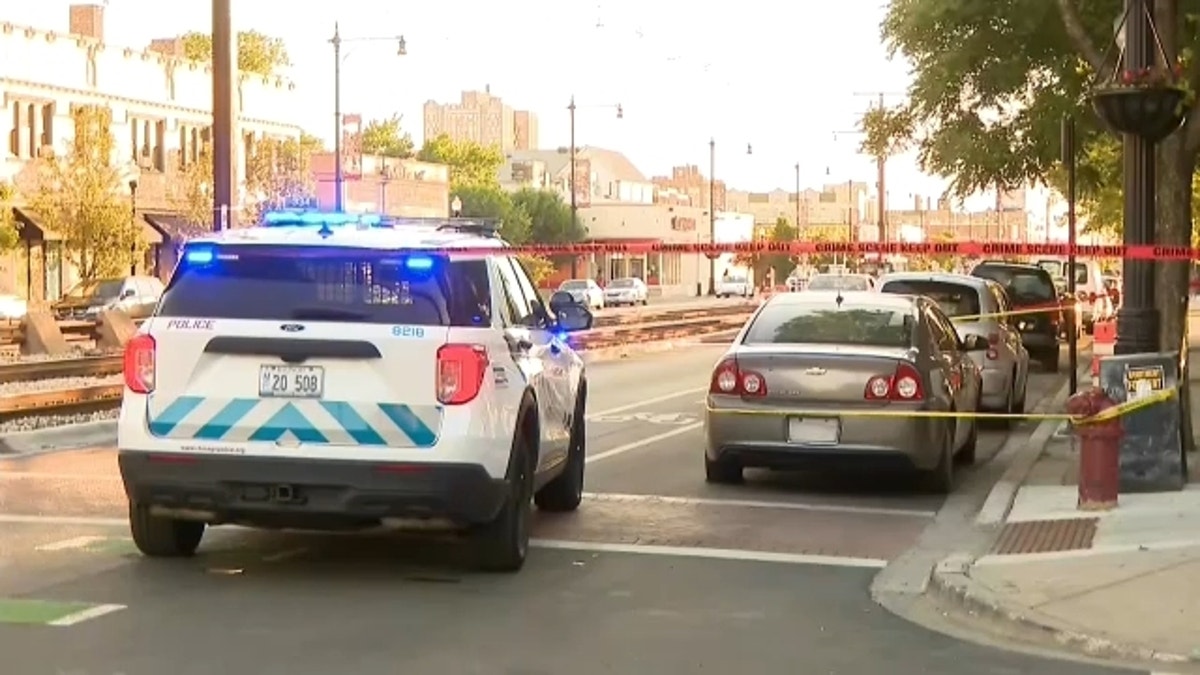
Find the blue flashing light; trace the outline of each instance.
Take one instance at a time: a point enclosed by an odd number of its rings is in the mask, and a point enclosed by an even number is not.
[[[434,261],[432,257],[426,256],[410,256],[405,261],[405,268],[411,272],[427,272],[432,270],[434,266]]]
[[[194,265],[206,265],[212,263],[216,257],[213,249],[209,247],[198,247],[196,248],[189,248],[184,255],[184,259],[187,264]]]
[[[262,215],[263,224],[267,226],[320,226],[324,227],[347,226],[356,226],[361,228],[377,227],[383,225],[383,217],[378,214],[365,214],[311,211],[294,211],[284,211],[268,212]]]

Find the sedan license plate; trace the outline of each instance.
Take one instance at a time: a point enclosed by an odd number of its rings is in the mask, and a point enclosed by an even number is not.
[[[819,444],[837,444],[840,436],[840,423],[839,419],[790,417],[788,421],[788,440],[792,443]]]
[[[286,366],[264,365],[260,367],[260,397],[305,398],[322,398],[324,389],[324,368],[315,366]]]

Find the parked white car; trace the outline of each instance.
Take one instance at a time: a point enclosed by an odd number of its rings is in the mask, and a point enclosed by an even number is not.
[[[715,294],[719,297],[743,297],[748,298],[754,296],[754,288],[747,275],[737,274],[733,274],[724,277],[717,282],[715,289]]]
[[[564,281],[557,290],[568,293],[577,302],[591,309],[599,309],[605,307],[604,290],[592,279],[572,279]]]
[[[5,320],[18,320],[24,318],[27,312],[27,303],[25,299],[15,295],[0,295],[0,319]]]
[[[633,277],[613,280],[604,288],[604,306],[610,306],[635,305],[639,304],[644,305],[648,304],[648,286],[640,279]]]

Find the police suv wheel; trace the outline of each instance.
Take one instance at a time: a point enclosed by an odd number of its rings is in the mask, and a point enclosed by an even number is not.
[[[526,559],[529,545],[532,503],[533,469],[532,455],[524,438],[518,438],[514,445],[507,478],[509,493],[501,510],[496,519],[480,528],[478,534],[480,566],[484,571],[499,572],[516,572],[522,568]]]
[[[194,556],[207,526],[202,522],[181,520],[152,515],[149,507],[135,504],[131,502],[129,506],[129,519],[132,538],[139,551],[149,557],[181,558]]]
[[[570,443],[567,460],[561,474],[541,488],[534,496],[534,502],[540,510],[551,512],[566,512],[575,511],[581,503],[584,487],[584,479],[586,459],[586,428],[584,399],[581,395],[573,415],[570,433]]]

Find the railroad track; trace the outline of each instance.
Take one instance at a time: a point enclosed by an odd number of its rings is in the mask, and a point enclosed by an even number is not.
[[[56,378],[83,377],[105,377],[122,373],[122,356],[118,355],[92,356],[78,358],[25,362],[0,363],[0,383],[24,382]]]
[[[18,394],[0,396],[0,423],[36,416],[81,414],[114,409],[120,405],[124,387],[123,384],[102,384],[66,389],[36,391]]]
[[[746,308],[721,307],[717,312],[688,311],[648,314],[639,322],[614,322],[579,335],[577,346],[583,349],[594,349],[628,343],[633,336],[639,341],[665,340],[686,335],[701,335],[728,329],[742,321],[737,315],[748,313]],[[123,384],[98,384],[75,388],[44,390],[0,396],[0,423],[31,417],[93,413],[118,408],[123,394]],[[46,361],[7,363],[0,363],[0,383],[23,382],[60,378],[83,377],[109,377],[122,373],[122,355],[108,355]]]

